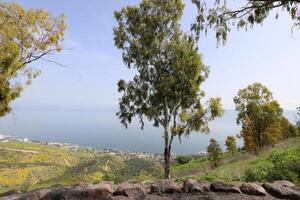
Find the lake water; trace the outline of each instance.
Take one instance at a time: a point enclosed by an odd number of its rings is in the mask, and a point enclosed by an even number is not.
[[[161,128],[153,128],[149,122],[142,131],[137,123],[131,124],[127,130],[121,125],[116,115],[116,109],[53,109],[34,109],[16,108],[12,114],[0,119],[0,134],[5,134],[42,141],[52,141],[79,144],[84,146],[95,147],[99,149],[109,148],[114,149],[136,151],[159,153],[163,152],[163,141]],[[181,144],[176,138],[173,148],[173,152],[180,154],[196,154],[197,152],[205,150],[211,138],[215,138],[221,145],[224,149],[224,141],[227,135],[238,134],[240,129],[235,122],[236,112],[232,110],[226,110],[223,117],[210,123],[211,132],[207,135],[199,133],[194,133],[186,138],[182,138]],[[285,115],[292,123],[296,120],[296,111],[285,111]],[[242,145],[241,140],[238,145]]]

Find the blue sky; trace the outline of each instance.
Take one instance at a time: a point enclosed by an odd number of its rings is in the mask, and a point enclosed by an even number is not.
[[[110,107],[117,108],[119,93],[118,95],[116,84],[119,79],[129,79],[133,73],[122,64],[121,53],[114,45],[112,29],[115,24],[113,16],[113,11],[130,4],[136,4],[138,0],[90,0],[86,1],[76,0],[16,0],[23,6],[27,8],[44,8],[55,16],[62,14],[66,15],[67,29],[64,44],[64,51],[50,58],[67,66],[66,68],[43,62],[37,62],[31,65],[42,70],[41,76],[33,81],[32,85],[25,89],[21,97],[14,102],[14,106],[39,107],[51,106],[65,108],[84,108]],[[282,15],[277,21],[272,14],[262,26],[257,26],[252,30],[238,32],[234,29],[230,34],[226,46],[217,48],[214,35],[210,34],[206,37],[202,37],[199,43],[200,51],[203,55],[204,63],[210,66],[211,73],[209,79],[203,84],[203,88],[206,92],[207,97],[218,96],[222,97],[225,108],[230,109],[234,108],[232,100],[240,88],[243,88],[254,82],[260,82],[267,86],[273,93],[284,109],[295,109],[300,103],[300,95],[299,91],[300,81],[299,51],[300,47],[300,30],[295,32],[292,38],[291,33],[292,23],[288,16]],[[185,13],[182,20],[182,28],[187,31],[195,16],[195,9],[189,0],[186,0]]]

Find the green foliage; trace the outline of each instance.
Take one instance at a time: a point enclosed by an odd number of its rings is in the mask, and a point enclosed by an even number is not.
[[[118,177],[117,182],[122,182],[134,177],[138,179],[141,179],[142,177],[146,178],[146,179],[155,174],[156,177],[160,177],[162,173],[162,169],[159,165],[158,169],[154,161],[150,160],[147,160],[139,158],[130,158],[132,159],[125,160],[123,164],[124,164],[124,167],[123,167],[118,170],[116,170],[116,174],[118,174]]]
[[[269,174],[272,169],[272,164],[268,162],[263,162],[265,163],[260,163],[256,165],[254,166],[256,167],[247,168],[244,173],[243,179],[248,182],[253,182],[257,181],[259,182],[263,182],[267,180],[268,180]]]
[[[228,151],[232,153],[230,154],[234,154],[237,150],[236,137],[234,136],[227,136],[225,143],[226,146]]]
[[[119,182],[130,179],[135,179],[140,181],[149,180],[161,177],[163,169],[160,161],[154,160],[134,158],[126,158],[125,156],[111,155],[104,153],[97,153],[93,151],[73,151],[57,147],[19,142],[9,142],[7,143],[0,143],[0,191],[6,191],[15,188],[19,188],[23,191],[46,187],[56,184],[65,185],[71,185],[77,183],[97,183],[104,180]]]
[[[296,137],[298,134],[297,122],[296,125],[291,124],[285,117],[282,117],[281,126],[281,131],[282,139],[286,139],[292,137]]]
[[[236,110],[238,113],[237,120],[237,124],[242,126],[241,136],[243,137],[246,149],[246,150],[251,151],[260,151],[264,148],[275,144],[281,137],[282,132],[281,131],[282,109],[277,101],[273,99],[272,93],[264,86],[260,83],[255,83],[247,87],[247,88],[239,90],[238,95],[234,98],[234,102],[236,106]]]
[[[217,40],[217,44],[223,43],[223,46],[226,42],[228,34],[234,26],[238,29],[242,29],[246,30],[253,27],[256,24],[262,24],[264,20],[268,17],[271,11],[276,9],[278,11],[287,12],[291,18],[294,22],[294,27],[300,27],[300,15],[298,11],[299,4],[299,0],[293,0],[263,1],[258,1],[248,0],[243,2],[235,1],[235,6],[229,7],[230,5],[227,0],[214,0],[214,3],[209,1],[201,0],[191,0],[196,6],[198,10],[198,15],[195,22],[192,26],[192,30],[194,30],[199,37],[201,31],[207,33],[208,29],[213,29],[215,32]],[[278,12],[274,17],[276,20],[279,16]]]
[[[188,177],[193,177],[196,179],[204,181],[207,180],[222,180],[230,182],[233,181],[245,181],[245,178],[250,181],[260,181],[269,180],[269,172],[272,172],[274,165],[269,160],[270,155],[277,151],[282,152],[289,151],[291,155],[299,154],[295,151],[300,148],[300,137],[295,138],[290,138],[279,143],[275,145],[275,147],[262,152],[258,155],[254,155],[254,154],[243,151],[241,152],[237,152],[233,155],[227,152],[221,154],[222,161],[223,162],[216,167],[212,166],[210,161],[208,157],[195,158],[188,163],[183,165],[176,165],[172,166],[172,173],[175,178],[182,180],[184,180]],[[291,166],[291,171],[299,175],[300,169],[299,165],[300,160],[296,161]]]
[[[212,182],[218,179],[217,178],[217,177],[215,173],[211,171],[207,172],[204,173],[204,174],[199,177],[198,178],[199,181],[205,181]]]
[[[212,99],[208,102],[209,106],[207,108],[200,102],[205,93],[200,89],[201,84],[208,78],[209,70],[202,62],[201,56],[198,52],[197,43],[192,34],[189,35],[180,30],[180,21],[183,13],[184,5],[182,0],[163,1],[159,0],[144,0],[137,6],[128,6],[114,13],[117,21],[117,26],[113,29],[114,33],[114,39],[116,47],[122,51],[123,61],[126,66],[130,69],[135,69],[136,73],[132,80],[128,81],[122,80],[118,81],[118,91],[123,94],[119,102],[119,110],[118,115],[122,124],[126,127],[129,125],[134,117],[139,118],[142,129],[144,126],[144,119],[152,121],[154,126],[164,128],[165,160],[165,176],[169,178],[170,159],[172,143],[175,136],[189,135],[192,131],[209,132],[208,122],[221,115],[223,112],[220,98]]]
[[[192,157],[190,156],[177,156],[176,159],[177,163],[181,165],[186,164],[192,160]]]
[[[247,181],[258,181],[262,182],[267,181],[284,180],[288,180],[295,183],[299,183],[300,181],[299,161],[300,159],[300,147],[286,150],[277,150],[273,152],[266,158],[264,162],[257,163],[252,163],[246,171],[245,170],[244,179]]]
[[[56,18],[51,17],[49,13],[42,9],[38,10],[30,9],[26,10],[16,3],[7,3],[0,0],[0,81],[0,117],[5,115],[11,111],[10,103],[14,100],[19,97],[21,92],[25,86],[30,84],[32,80],[40,74],[40,71],[29,67],[29,64],[37,60],[43,60],[45,56],[61,50],[60,43],[63,38],[65,29],[64,16]]]
[[[221,155],[222,151],[219,144],[218,143],[215,139],[211,139],[210,142],[209,146],[207,147],[207,151],[209,155],[209,157],[214,167],[217,167],[218,166],[219,162],[221,159]]]

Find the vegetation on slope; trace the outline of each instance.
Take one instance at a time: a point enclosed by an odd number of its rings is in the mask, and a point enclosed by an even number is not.
[[[208,158],[206,157],[195,159],[183,165],[177,165],[172,167],[172,174],[176,177],[181,180],[191,177],[203,181],[221,180],[230,181],[260,181],[260,182],[277,180],[282,179],[286,179],[299,184],[300,182],[300,138],[291,138],[278,144],[273,148],[266,150],[257,156],[255,154],[244,152],[238,152],[233,156],[229,153],[223,153],[221,161],[222,162],[217,168],[213,168]]]
[[[146,159],[134,158],[130,158],[118,155],[111,155],[107,153],[99,153],[92,151],[73,151],[57,147],[21,142],[12,141],[5,143],[0,143],[0,193],[17,187],[23,191],[31,190],[36,188],[49,187],[53,185],[70,185],[80,183],[96,183],[102,181],[113,181],[117,183],[126,180],[134,180],[141,181],[158,179],[162,177],[163,173],[163,169],[162,164],[158,161]],[[242,151],[237,152],[233,156],[230,152],[221,154],[221,160],[218,167],[213,167],[208,157],[204,157],[189,159],[188,163],[175,165],[170,169],[174,179],[182,180],[191,177],[203,181],[223,180],[226,181],[271,181],[281,179],[286,179],[298,184],[300,183],[300,138],[291,138],[280,143],[256,156],[255,154]]]
[[[92,151],[73,151],[57,147],[13,141],[5,143],[0,143],[0,192],[15,188],[19,188],[23,191],[60,184],[63,185],[69,185],[77,183],[96,183],[100,181],[107,180],[118,182],[130,179],[134,179],[142,181],[160,177],[162,173],[162,168],[160,162],[153,160],[134,158],[128,158],[124,156],[115,155],[111,155],[107,153],[99,153]]]

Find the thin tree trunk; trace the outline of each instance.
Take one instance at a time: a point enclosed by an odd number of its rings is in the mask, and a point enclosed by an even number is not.
[[[164,158],[164,178],[169,179],[170,177],[170,152],[171,154],[170,149],[169,138],[169,134],[167,130],[167,128],[165,128],[164,139],[165,139],[165,143]]]

